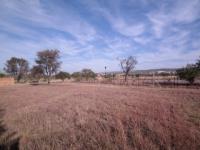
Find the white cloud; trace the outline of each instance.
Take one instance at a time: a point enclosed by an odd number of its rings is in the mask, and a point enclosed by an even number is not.
[[[123,35],[130,37],[135,37],[141,35],[143,33],[144,33],[145,28],[144,24],[140,23],[135,23],[130,24],[126,22],[121,18],[115,18],[111,16],[110,16],[107,18],[115,30]]]
[[[159,12],[153,13],[155,12],[148,14],[148,17],[150,21],[151,21],[153,25],[153,29],[156,37],[160,38],[162,35],[164,31],[164,28],[168,26],[168,22],[170,20],[168,20],[169,18],[165,15],[160,12],[158,13]]]
[[[35,1],[26,1],[24,0],[20,1],[4,1],[0,7],[3,11],[2,15],[0,12],[0,17],[3,21],[0,24],[3,28],[5,23],[6,25],[5,30],[14,30],[15,32],[16,28],[19,32],[25,30],[21,28],[21,24],[19,25],[16,23],[21,23],[20,20],[21,20],[23,24],[24,22],[31,26],[36,27],[42,27],[59,30],[59,31],[63,31],[71,34],[75,37],[76,37],[79,42],[83,44],[84,43],[92,40],[96,38],[96,31],[93,26],[92,26],[82,19],[80,18],[78,14],[74,14],[74,12],[67,12],[67,14],[63,12],[62,11],[63,8],[54,6],[54,10],[50,8],[46,9],[39,0]],[[7,19],[8,15],[11,18],[16,17],[16,18],[11,20],[8,17]],[[14,29],[12,24],[16,24],[15,25]],[[29,29],[30,31],[31,33],[31,29]],[[18,22],[16,19],[17,18]]]
[[[144,45],[152,41],[153,40],[149,37],[141,36],[136,36],[138,37],[134,37],[134,41],[140,44]]]
[[[184,64],[193,62],[200,54],[199,42],[198,38],[192,39],[193,30],[190,25],[200,17],[199,13],[200,1],[196,0],[189,1],[189,0],[184,1],[180,0],[174,2],[170,7],[164,4],[157,10],[150,10],[146,18],[139,18],[140,21],[136,21],[130,14],[121,13],[122,6],[119,1],[108,1],[113,4],[108,7],[102,5],[97,1],[81,2],[86,4],[87,14],[91,13],[91,18],[100,19],[99,21],[106,21],[99,25],[89,23],[88,18],[83,17],[73,8],[64,8],[61,4],[58,5],[51,2],[47,5],[40,0],[30,1],[23,0],[19,1],[8,1],[4,0],[0,6],[0,27],[2,32],[0,36],[1,52],[0,63],[3,64],[9,57],[14,56],[24,57],[33,63],[37,51],[45,49],[60,49],[63,69],[67,71],[77,71],[83,68],[91,68],[96,71],[102,71],[106,65],[111,70],[119,70],[119,63],[116,58],[131,55],[136,55],[139,63],[137,69],[167,67],[180,67]],[[109,23],[112,29],[109,27],[102,32],[98,30],[98,26],[105,25]],[[39,27],[53,32],[52,36],[40,32]],[[67,38],[59,32],[71,34],[74,38]],[[142,4],[147,7],[149,4],[147,0],[143,0]],[[130,5],[135,5],[137,1],[134,0]],[[188,28],[180,27],[179,24],[186,26]],[[153,27],[149,26],[149,22]],[[13,36],[20,36],[17,38]]]
[[[96,13],[97,13],[105,18],[110,24],[113,29],[117,32],[125,36],[132,37],[134,37],[143,34],[145,30],[145,26],[144,23],[140,22],[138,22],[134,21],[134,18],[129,18],[129,20],[124,19],[124,18],[120,13],[120,1],[111,1],[113,10],[115,10],[114,13],[115,11],[114,15],[110,10],[105,7],[102,7],[99,3],[98,1],[86,1],[85,3],[91,7],[90,9]]]
[[[68,71],[69,70],[70,72],[79,71],[83,69],[84,68],[89,68],[96,72],[102,72],[104,71],[104,67],[107,66],[107,71],[116,71],[120,70],[119,62],[115,59],[110,60],[108,59],[102,58],[94,59],[90,59],[86,61],[80,60],[82,59],[75,58],[74,61],[71,61],[67,63],[61,65],[64,67],[62,68]]]
[[[151,12],[147,14],[147,16],[152,24],[153,25],[152,27],[154,31],[156,37],[159,38],[163,37],[163,34],[169,31],[170,28],[173,28],[174,24],[181,23],[190,23],[200,18],[200,1],[198,0],[187,0],[181,1],[183,0],[178,0],[173,2],[174,5],[166,7],[166,6],[164,3],[158,10],[150,11]]]
[[[198,0],[187,0],[181,1],[183,0],[178,0],[170,15],[172,16],[173,20],[175,20],[177,22],[182,22],[189,23],[194,21],[198,19],[200,14],[200,1]]]
[[[83,50],[81,47],[79,47],[75,41],[70,41],[59,37],[41,38],[37,41],[27,40],[16,40],[12,39],[12,42],[10,38],[4,35],[1,35],[0,37],[1,45],[0,49],[1,53],[4,57],[0,60],[0,64],[4,64],[6,60],[13,56],[20,57],[27,59],[33,64],[36,56],[36,53],[41,50],[48,49],[57,49],[61,51],[61,54],[62,56],[73,57],[75,56]]]

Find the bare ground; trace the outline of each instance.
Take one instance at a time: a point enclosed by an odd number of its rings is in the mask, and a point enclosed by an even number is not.
[[[66,83],[64,84],[40,85],[36,86],[26,85],[19,85],[4,87],[0,87],[0,144],[0,149],[8,146],[26,150],[43,149],[49,150],[54,149],[70,149],[74,150],[89,149],[119,149],[154,150],[158,149],[165,150],[169,150],[178,149],[176,150],[200,149],[200,89],[177,89],[124,87],[108,85],[82,84],[78,83]]]

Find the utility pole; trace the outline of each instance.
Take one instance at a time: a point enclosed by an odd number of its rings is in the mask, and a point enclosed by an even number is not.
[[[106,77],[106,72],[107,66],[103,67],[105,68],[105,79]]]

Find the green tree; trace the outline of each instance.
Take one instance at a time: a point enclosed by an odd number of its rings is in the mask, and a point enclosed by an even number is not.
[[[81,79],[81,72],[75,72],[71,74],[71,77],[75,79],[76,81],[80,81]]]
[[[96,74],[90,69],[84,69],[81,71],[81,75],[83,79],[84,77],[87,81],[89,78],[95,79],[96,78]]]
[[[0,78],[2,78],[6,76],[6,74],[0,72]]]
[[[33,66],[31,70],[31,77],[37,79],[39,79],[43,77],[44,76],[44,72],[41,66],[37,65],[35,66]]]
[[[191,84],[193,84],[195,80],[196,77],[198,76],[199,72],[197,68],[193,65],[188,65],[184,68],[180,68],[182,69],[177,70],[177,74],[181,80],[182,79],[183,79],[187,81]]]
[[[79,72],[74,72],[74,74],[73,72],[71,76],[74,78],[81,77],[81,73]]]
[[[41,51],[37,53],[37,57],[36,62],[43,70],[44,74],[48,81],[48,85],[50,83],[50,79],[54,73],[55,75],[56,73],[60,67],[59,57],[60,59],[59,53],[61,53],[57,50],[43,50],[45,51]]]
[[[13,76],[17,81],[18,83],[20,80],[20,79],[26,76],[29,70],[29,66],[28,61],[22,58],[19,58],[13,57],[8,60],[6,62],[4,70],[9,74]]]
[[[60,71],[57,75],[56,73],[56,77],[55,75],[56,79],[61,79],[63,82],[66,78],[70,79],[70,77],[71,77],[69,73],[67,72]]]

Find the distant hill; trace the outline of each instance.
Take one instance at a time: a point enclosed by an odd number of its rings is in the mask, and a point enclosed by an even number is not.
[[[163,72],[167,72],[172,73],[176,72],[177,69],[180,69],[178,68],[163,68],[159,69],[154,69],[140,70],[135,70],[131,73],[136,74],[149,74]],[[112,74],[115,73],[113,74],[123,73],[120,71],[114,71],[110,72],[106,72],[108,74]],[[99,73],[101,74],[105,74],[105,72],[101,72]]]
[[[163,68],[159,69],[155,69],[141,70],[136,70],[132,72],[135,74],[148,74],[153,73],[166,72],[172,73],[176,72],[177,69],[180,69],[178,68]]]

